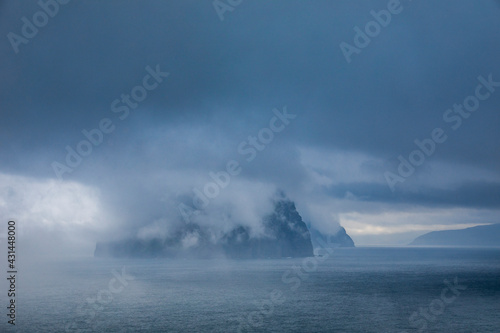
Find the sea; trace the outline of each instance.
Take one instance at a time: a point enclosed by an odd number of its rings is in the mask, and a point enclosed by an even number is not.
[[[136,259],[77,258],[60,260],[43,260],[21,264],[16,277],[15,325],[10,324],[6,281],[1,284],[2,319],[0,332],[280,332],[500,332],[500,249],[490,248],[458,249],[454,248],[359,247],[334,249],[321,256],[306,258],[247,260],[214,259],[210,260]]]

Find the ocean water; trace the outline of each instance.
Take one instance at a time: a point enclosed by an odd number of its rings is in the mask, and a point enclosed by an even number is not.
[[[500,332],[500,249],[402,248],[355,248],[334,250],[327,258],[250,260],[238,261],[232,260],[106,259],[83,258],[60,261],[28,263],[21,266],[17,283],[16,332],[335,332]],[[3,313],[0,332],[14,331]],[[2,303],[6,304],[6,298],[2,295]]]

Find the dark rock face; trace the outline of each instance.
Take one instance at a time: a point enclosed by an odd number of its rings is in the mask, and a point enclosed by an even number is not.
[[[355,247],[354,243],[350,236],[346,232],[346,230],[342,227],[338,230],[336,234],[332,235],[326,235],[322,233],[316,229],[310,226],[311,239],[315,249],[319,248],[323,248],[325,242],[332,247]],[[323,243],[319,242],[323,241]]]
[[[442,246],[475,247],[500,247],[500,224],[493,224],[487,225],[463,229],[455,230],[433,231],[416,238],[410,245],[421,246]]]
[[[306,225],[297,211],[293,202],[286,200],[281,200],[275,203],[275,209],[273,213],[264,219],[265,237],[257,238],[250,238],[248,229],[244,227],[239,227],[235,229],[223,238],[223,248],[227,256],[234,258],[272,258],[295,257],[304,257],[313,256],[313,250],[310,235]]]
[[[248,259],[267,258],[300,257],[313,256],[313,249],[308,228],[297,211],[293,202],[286,199],[282,199],[275,202],[275,209],[269,216],[265,217],[263,222],[264,230],[264,235],[257,237],[250,237],[250,228],[242,226],[237,227],[224,235],[215,243],[211,240],[210,233],[198,225],[193,223],[186,224],[181,227],[170,238],[146,240],[132,239],[123,241],[104,243],[97,243],[94,256],[129,257],[166,257],[173,258],[177,257],[206,258],[221,256],[232,258],[244,258]],[[182,240],[191,236],[196,238],[195,244],[188,247],[183,246]]]
[[[97,243],[94,256],[99,257],[137,257],[141,258],[164,257],[174,258],[178,257],[199,258],[208,258],[217,254],[217,247],[209,241],[209,234],[197,224],[192,223],[184,225],[182,228],[177,229],[173,236],[165,239],[155,238],[149,240],[133,239],[129,239],[121,241],[102,243]],[[184,247],[181,241],[188,236],[192,236],[197,238],[197,244],[188,248]]]

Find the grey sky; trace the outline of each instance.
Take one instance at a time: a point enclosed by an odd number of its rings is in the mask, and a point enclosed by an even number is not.
[[[354,45],[355,25],[363,29],[373,18],[369,11],[387,9],[389,1],[244,1],[220,20],[211,1],[183,1],[72,1],[59,7],[58,13],[15,53],[6,35],[11,32],[22,36],[22,16],[31,19],[40,8],[36,3],[3,2],[0,7],[0,74],[0,172],[4,178],[1,209],[9,216],[28,210],[32,225],[58,225],[57,218],[66,220],[67,230],[72,230],[71,217],[46,212],[48,222],[42,224],[32,208],[43,195],[28,202],[18,182],[49,182],[57,179],[51,164],[55,161],[64,163],[67,145],[74,148],[85,138],[81,131],[97,128],[102,118],[110,118],[115,128],[71,174],[65,174],[61,188],[73,182],[97,193],[93,199],[100,204],[95,216],[107,216],[102,230],[91,223],[87,227],[89,241],[108,236],[110,230],[122,229],[134,232],[160,219],[174,219],[178,202],[189,200],[193,187],[203,187],[210,179],[207,172],[223,170],[230,159],[241,161],[242,171],[212,205],[226,207],[238,191],[249,192],[243,202],[260,202],[259,197],[281,187],[296,201],[300,214],[326,232],[341,222],[358,242],[371,243],[376,234],[394,234],[389,242],[398,243],[424,231],[458,225],[498,222],[500,203],[500,87],[454,131],[443,119],[444,112],[474,93],[480,76],[500,82],[500,8],[497,1],[401,1],[402,11],[348,63],[338,45],[343,42]],[[434,128],[442,128],[448,137],[422,165],[392,192],[383,176],[386,171],[397,173],[399,154],[406,158],[416,147],[414,140],[429,139]],[[250,163],[238,151],[239,144],[269,125],[274,109],[284,108],[297,117]],[[111,103],[143,82],[147,65],[170,74],[122,121],[111,109]],[[401,230],[388,219],[403,214],[414,216],[400,219]],[[415,218],[421,212],[430,212],[433,218]],[[25,206],[13,209],[14,200],[22,201]]]

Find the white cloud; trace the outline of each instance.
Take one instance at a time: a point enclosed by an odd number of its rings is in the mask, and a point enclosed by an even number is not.
[[[311,180],[318,185],[332,185],[341,183],[360,182],[373,182],[378,183],[385,182],[383,176],[382,167],[384,161],[364,153],[356,152],[350,152],[338,150],[330,150],[308,147],[299,147],[301,162],[309,174]]]
[[[497,222],[498,211],[478,211],[474,209],[457,208],[451,209],[418,209],[406,207],[406,209],[398,210],[387,210],[383,212],[349,212],[339,214],[340,222],[346,229],[358,245],[405,245],[418,236],[431,231],[460,229]]]
[[[44,180],[0,173],[0,207],[1,215],[16,222],[18,233],[18,244],[21,250],[30,251],[30,256],[35,255],[52,253],[58,255],[74,251],[83,251],[87,254],[92,254],[93,246],[91,234],[104,230],[107,222],[99,201],[99,191],[94,188],[74,182],[61,182],[50,179]]]

